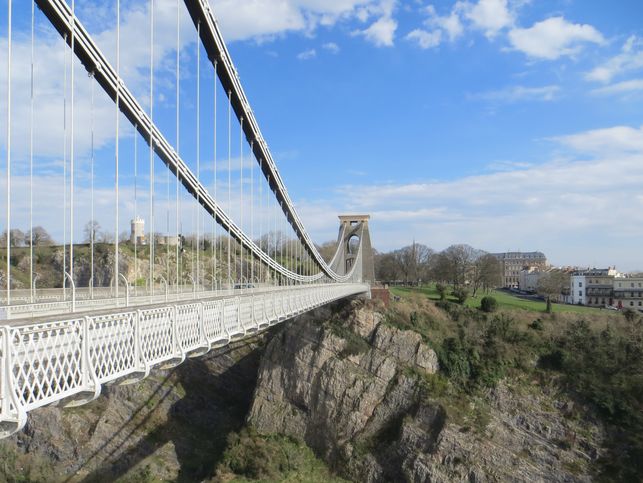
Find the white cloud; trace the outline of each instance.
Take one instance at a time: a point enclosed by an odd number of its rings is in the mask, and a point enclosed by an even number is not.
[[[616,83],[603,87],[592,90],[592,93],[597,94],[603,94],[607,95],[612,94],[624,94],[633,92],[638,91],[643,91],[643,79],[632,79],[630,80],[624,81]]]
[[[361,16],[366,21],[371,15],[379,18],[365,29],[355,30],[352,34],[362,36],[375,45],[379,47],[390,47],[394,45],[396,31],[398,27],[398,22],[392,17],[397,4],[397,0],[380,0],[379,2],[364,8],[363,11],[367,13]]]
[[[370,42],[379,47],[392,47],[394,44],[395,34],[398,25],[396,20],[391,17],[386,16],[382,16],[366,29],[360,31],[356,31],[355,34],[364,36]]]
[[[310,49],[302,52],[297,55],[297,59],[300,60],[308,60],[312,59],[316,57],[317,53],[315,49]]]
[[[417,42],[418,45],[423,49],[427,49],[439,46],[441,42],[442,38],[442,34],[439,30],[431,32],[426,31],[421,29],[415,29],[409,33],[406,37],[406,39]]]
[[[507,161],[497,161],[489,164],[486,168],[490,171],[509,171],[517,169],[523,169],[533,167],[533,164],[525,162]]]
[[[438,15],[433,5],[429,5],[425,10],[428,15],[428,19],[424,22],[426,26],[437,28],[445,32],[447,35],[450,41],[454,41],[462,35],[464,31],[464,28],[459,16],[458,9],[454,8],[449,15],[443,16]]]
[[[406,35],[406,39],[416,42],[421,48],[426,49],[433,48],[439,46],[446,37],[451,43],[464,34],[464,27],[459,16],[461,9],[457,6],[461,4],[458,2],[449,15],[440,16],[432,4],[422,9],[429,16],[423,23],[426,28],[416,28]]]
[[[558,142],[578,152],[604,156],[618,155],[632,153],[643,154],[643,125],[639,129],[626,126],[614,126],[616,127],[592,130],[577,134],[553,138]]]
[[[635,36],[630,36],[623,45],[620,53],[586,74],[586,79],[599,82],[607,83],[611,82],[613,78],[625,73],[643,69],[643,40]]]
[[[643,255],[640,250],[640,240],[643,236],[643,199],[640,195],[640,187],[643,183],[643,128],[616,127],[555,138],[555,142],[581,153],[597,154],[579,159],[554,159],[540,163],[504,162],[492,165],[493,172],[446,181],[430,180],[405,184],[393,183],[342,186],[337,188],[337,198],[316,203],[308,201],[302,213],[306,222],[315,216],[314,235],[325,240],[337,225],[333,214],[341,211],[371,213],[371,234],[375,248],[382,250],[399,248],[415,239],[436,249],[442,249],[453,243],[467,243],[490,251],[519,250],[543,250],[553,263],[563,265],[616,265],[625,271],[643,267]]]
[[[289,32],[299,31],[312,32],[320,25],[331,26],[340,21],[361,15],[369,19],[370,13],[369,8],[379,5],[377,0],[255,0],[251,2],[240,2],[236,0],[212,0],[213,9],[227,41],[244,40],[255,38],[267,38]]]
[[[34,101],[37,107],[34,126],[35,156],[55,157],[62,156],[63,144],[63,121],[64,63],[69,61],[69,49],[63,49],[63,41],[42,15],[38,13],[38,21],[35,52]],[[146,25],[147,8],[147,4],[121,10],[121,76],[127,86],[144,108],[148,108],[149,59],[150,51],[147,30],[141,32],[141,25]],[[30,91],[30,40],[24,31],[16,30],[12,45],[12,150],[15,156],[25,156],[28,151]],[[85,154],[90,150],[91,84],[85,70],[74,57],[75,85],[75,149],[78,156]],[[99,86],[95,85],[94,130],[94,142],[97,151],[115,139],[114,103],[107,97]],[[98,18],[83,18],[83,13],[87,15],[91,13],[80,4],[78,13],[82,21],[92,25],[96,30],[90,32],[102,52],[115,68],[116,33],[113,23],[106,26],[100,21],[106,14],[100,14]],[[176,51],[176,38],[171,35],[155,35],[155,75],[157,82],[157,103],[163,98],[164,76],[168,74],[166,64]],[[176,3],[169,0],[157,0],[155,7],[156,30],[164,29],[173,33],[176,23]],[[0,39],[0,64],[6,65],[7,37]],[[184,12],[181,18],[183,31],[194,30],[188,15]],[[181,40],[181,50],[194,45],[195,37],[184,35]],[[70,123],[71,97],[69,90],[70,73],[68,67],[67,106],[67,119]],[[123,120],[120,127],[123,135],[132,135],[130,124]],[[6,85],[6,69],[0,69],[0,85]],[[3,129],[0,135],[0,144],[4,145],[6,136]],[[70,144],[70,125],[67,129],[67,143]]]
[[[552,17],[534,24],[531,28],[514,28],[508,34],[510,42],[514,49],[522,52],[532,58],[539,59],[555,60],[563,56],[573,56],[581,51],[584,43],[604,44],[605,40],[602,34],[592,26],[587,24],[576,24],[568,22],[562,17]]]
[[[499,90],[479,93],[471,96],[474,99],[478,99],[490,101],[508,102],[527,101],[550,101],[554,100],[560,91],[560,87],[556,85],[547,85],[549,86],[536,87],[512,86]]]
[[[509,10],[507,0],[480,0],[475,4],[471,4],[467,2],[460,2],[459,5],[463,12],[465,17],[472,22],[475,27],[483,31],[488,38],[493,38],[503,29],[512,25],[514,20],[513,15]]]
[[[444,17],[440,17],[436,19],[437,23],[443,30],[447,32],[450,41],[453,41],[458,38],[463,34],[464,29],[458,15],[452,12],[449,16]]]
[[[363,23],[375,19],[368,28],[356,31],[377,46],[389,46],[393,44],[397,24],[392,15],[397,0],[255,0],[251,2],[240,2],[236,0],[212,0],[215,14],[223,31],[225,39],[229,41],[255,39],[261,41],[290,32],[304,32],[311,35],[319,26],[330,27],[342,21],[356,20]]]
[[[340,52],[340,48],[339,45],[333,42],[329,42],[322,45],[322,48],[333,54],[336,54]]]

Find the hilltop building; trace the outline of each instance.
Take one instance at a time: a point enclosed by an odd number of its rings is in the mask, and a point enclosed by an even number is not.
[[[148,240],[145,234],[145,221],[142,217],[137,217],[131,221],[130,243],[134,244],[141,245],[147,245]],[[154,243],[157,245],[166,245],[175,246],[179,244],[177,235],[165,235],[157,233],[154,237]]]
[[[570,284],[571,294],[571,303],[597,307],[614,306],[614,294],[615,280],[624,277],[613,267],[602,269],[595,268],[583,270],[578,270],[572,273]]]
[[[156,234],[155,237],[155,244],[163,246],[167,245],[171,246],[175,246],[179,244],[177,235],[168,235]]]
[[[142,245],[146,244],[145,229],[145,220],[139,217],[134,218],[136,219],[131,220],[131,224],[130,241],[133,244]]]
[[[524,267],[519,273],[519,281],[518,288],[523,291],[533,293],[537,291],[538,282],[544,273],[547,273],[540,270],[535,267],[531,266],[532,267]]]
[[[619,278],[614,281],[613,295],[614,301],[613,305],[623,309],[628,308],[636,310],[643,310],[643,277],[627,277]]]
[[[547,260],[545,255],[541,252],[506,252],[504,253],[497,253],[491,254],[499,260],[502,266],[503,280],[503,286],[509,288],[519,288],[520,284],[520,272],[526,267],[531,267],[535,270],[545,271],[547,267]]]

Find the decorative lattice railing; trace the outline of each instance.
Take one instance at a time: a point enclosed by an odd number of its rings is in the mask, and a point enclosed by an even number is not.
[[[126,308],[97,315],[70,314],[68,319],[46,321],[0,326],[0,437],[6,437],[24,426],[29,411],[54,403],[71,406],[87,403],[100,395],[102,385],[108,383],[131,383],[146,377],[153,367],[167,368],[181,363],[186,358],[205,354],[212,348],[225,345],[234,340],[253,334],[301,313],[341,298],[370,291],[369,286],[362,284],[329,284],[283,288],[257,293],[248,293],[214,299],[170,304],[138,309]]]

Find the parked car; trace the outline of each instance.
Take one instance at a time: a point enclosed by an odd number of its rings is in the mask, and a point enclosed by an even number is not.
[[[234,289],[251,289],[255,288],[254,284],[250,283],[239,283],[234,285]]]

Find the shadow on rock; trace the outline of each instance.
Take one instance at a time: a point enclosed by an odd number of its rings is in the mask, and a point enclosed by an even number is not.
[[[153,393],[120,429],[85,461],[84,466],[90,466],[93,459],[100,459],[100,466],[81,480],[86,483],[112,481],[125,475],[143,460],[151,456],[169,442],[173,444],[180,468],[176,481],[181,482],[199,481],[212,475],[225,450],[228,434],[241,429],[250,406],[257,377],[261,350],[255,350],[231,363],[231,353],[252,343],[220,349],[205,357],[190,359],[171,371]],[[117,440],[126,440],[146,430],[155,409],[176,392],[179,383],[186,393],[181,399],[173,403],[163,424],[156,426],[135,444],[123,452],[118,445],[110,451]],[[142,419],[136,417],[151,407]]]

